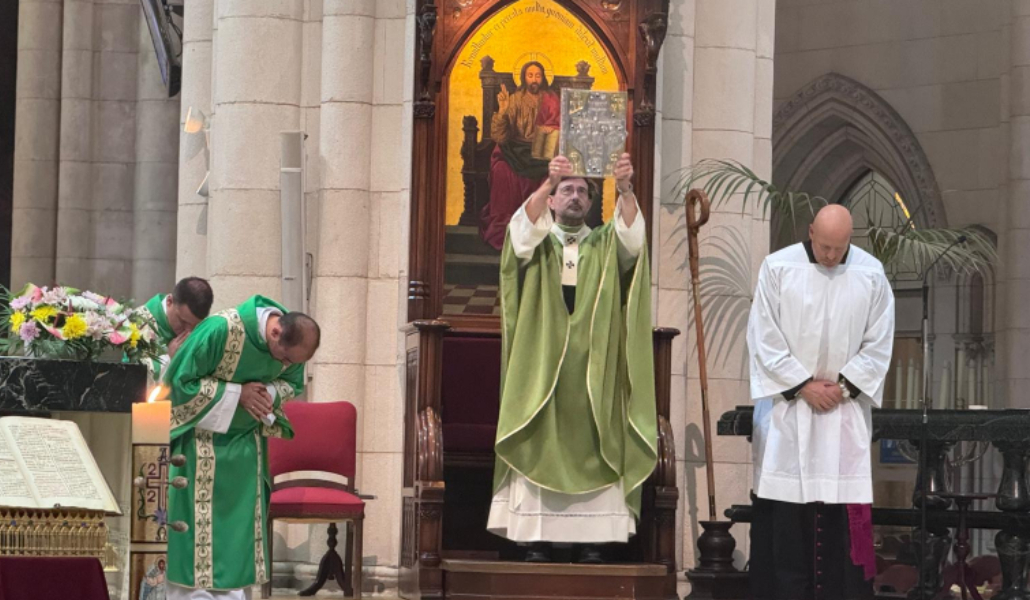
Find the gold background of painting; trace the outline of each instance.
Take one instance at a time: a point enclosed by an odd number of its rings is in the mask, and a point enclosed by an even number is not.
[[[589,75],[595,78],[592,90],[617,91],[621,89],[615,67],[603,44],[576,16],[552,0],[519,0],[491,17],[471,36],[459,54],[449,76],[449,94],[446,225],[457,225],[464,208],[464,188],[461,175],[462,161],[460,151],[463,140],[462,117],[473,114],[479,122],[481,135],[483,129],[482,88],[479,76],[482,57],[489,56],[495,60],[494,69],[499,72],[513,72],[517,86],[522,63],[536,59],[564,76],[576,76],[575,64],[583,59],[591,65]],[[603,217],[607,222],[614,210],[614,180],[606,179],[604,189]],[[548,67],[547,81],[553,82],[554,74]],[[532,57],[526,54],[544,55]],[[482,41],[489,34],[489,39]]]

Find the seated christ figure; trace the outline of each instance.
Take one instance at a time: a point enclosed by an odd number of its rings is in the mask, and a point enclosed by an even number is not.
[[[520,77],[520,87],[510,94],[505,84],[498,95],[498,109],[491,120],[491,136],[496,145],[491,156],[490,181],[490,200],[480,213],[480,234],[485,241],[498,250],[502,249],[508,224],[513,214],[547,177],[550,156],[541,157],[539,147],[534,154],[534,141],[539,146],[538,133],[552,133],[558,130],[560,111],[560,97],[551,89],[542,63],[531,61],[522,66]]]

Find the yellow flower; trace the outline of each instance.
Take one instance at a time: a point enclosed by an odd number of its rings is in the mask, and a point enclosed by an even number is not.
[[[17,312],[12,313],[9,320],[11,331],[17,332],[20,330],[21,326],[26,320],[26,316],[24,312],[20,311],[15,311]]]
[[[61,331],[65,339],[72,340],[84,336],[88,328],[86,320],[80,314],[74,314],[66,319],[63,327]]]
[[[141,336],[141,332],[135,323],[130,323],[130,335],[129,340],[131,348],[136,348],[139,340]]]
[[[42,323],[46,323],[59,313],[56,308],[49,306],[41,306],[31,311],[31,316],[38,321]]]

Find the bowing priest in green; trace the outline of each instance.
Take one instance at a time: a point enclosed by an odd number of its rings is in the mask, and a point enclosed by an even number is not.
[[[139,310],[150,316],[154,323],[157,336],[160,341],[168,350],[167,354],[155,359],[145,361],[149,373],[156,382],[161,380],[163,371],[191,331],[209,314],[213,299],[213,292],[208,282],[204,279],[196,277],[188,277],[178,281],[171,294],[154,296]]]
[[[270,482],[267,463],[267,437],[293,438],[293,431],[282,409],[283,403],[303,392],[305,363],[313,356],[320,342],[320,329],[313,319],[299,312],[290,312],[272,300],[256,295],[235,308],[219,312],[200,323],[172,359],[165,376],[172,402],[171,429],[171,453],[185,456],[185,467],[172,467],[170,477],[183,476],[187,482],[185,489],[169,488],[168,600],[249,600],[251,586],[266,583],[272,571],[265,538]]]
[[[491,532],[530,546],[526,560],[538,562],[550,561],[550,543],[580,544],[579,562],[601,563],[600,543],[625,542],[635,533],[640,511],[642,486],[653,470],[657,459],[657,431],[653,367],[650,279],[645,228],[631,185],[633,170],[628,154],[622,155],[614,171],[619,195],[613,219],[595,230],[583,223],[591,205],[590,184],[583,178],[571,176],[571,163],[560,155],[550,162],[548,180],[513,214],[501,258],[502,346],[501,406],[495,449],[494,495],[487,526]]]

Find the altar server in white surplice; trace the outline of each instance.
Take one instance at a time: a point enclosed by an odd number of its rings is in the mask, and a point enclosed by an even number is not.
[[[871,461],[871,409],[881,405],[894,334],[894,297],[882,264],[870,254],[850,244],[853,220],[845,207],[834,204],[821,209],[810,229],[810,241],[788,247],[767,257],[762,264],[750,316],[747,335],[750,359],[751,396],[755,403],[753,427],[754,494],[750,576],[753,597],[760,600],[871,598],[875,570],[870,513],[872,498]]]

